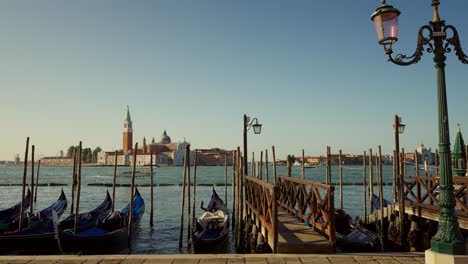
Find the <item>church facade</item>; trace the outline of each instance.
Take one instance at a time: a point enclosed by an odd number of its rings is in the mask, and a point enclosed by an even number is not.
[[[190,144],[184,140],[183,142],[173,143],[165,130],[157,143],[153,136],[151,143],[148,144],[144,136],[141,146],[139,143],[138,149],[134,149],[133,142],[133,123],[130,116],[129,108],[127,106],[127,114],[123,126],[123,136],[122,149],[115,151],[103,151],[98,154],[98,164],[103,165],[114,165],[116,157],[118,165],[133,165],[133,156],[135,152],[137,153],[136,165],[142,166],[151,164],[151,155],[152,153],[153,164],[162,165],[169,165],[182,166],[184,162],[184,157],[186,146]],[[191,163],[193,163],[192,151],[189,152]]]

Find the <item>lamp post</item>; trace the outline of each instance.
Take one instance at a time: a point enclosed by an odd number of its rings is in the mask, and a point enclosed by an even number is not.
[[[395,148],[396,152],[394,164],[396,164],[395,176],[396,180],[395,181],[397,184],[393,187],[394,197],[396,197],[396,190],[398,190],[398,203],[400,215],[399,219],[400,229],[400,235],[399,233],[400,240],[400,244],[403,245],[404,225],[404,217],[405,213],[404,202],[404,176],[402,172],[403,171],[400,167],[400,161],[399,134],[403,133],[405,128],[405,124],[401,123],[401,117],[395,114],[394,119],[394,123],[393,128],[394,126],[395,142]]]
[[[457,217],[454,213],[455,201],[452,173],[447,104],[445,74],[445,62],[446,58],[445,54],[451,52],[453,48],[456,55],[462,63],[468,64],[468,56],[463,52],[457,31],[455,27],[451,25],[446,25],[445,21],[441,20],[438,12],[439,0],[432,0],[432,5],[434,9],[434,13],[433,20],[419,29],[416,51],[410,56],[400,54],[393,56],[392,46],[398,39],[398,18],[400,11],[392,6],[386,4],[385,0],[381,0],[382,4],[371,16],[376,28],[379,43],[383,45],[389,61],[397,65],[406,66],[419,62],[424,52],[433,53],[437,77],[438,116],[439,132],[440,170],[440,211],[438,229],[437,234],[431,239],[431,248],[434,252],[450,254],[454,255],[459,254],[464,254],[464,239],[460,231]]]
[[[247,151],[247,134],[248,130],[252,127],[254,131],[255,134],[260,134],[262,125],[258,123],[258,119],[256,118],[252,119],[252,121],[250,121],[250,117],[245,114],[244,113],[243,124],[243,148],[244,154],[243,161],[244,171],[244,175],[248,175]],[[253,123],[255,120],[255,124]]]

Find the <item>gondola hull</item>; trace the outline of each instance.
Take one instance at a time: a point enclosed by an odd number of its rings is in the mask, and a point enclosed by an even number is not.
[[[14,236],[4,236],[0,237],[0,254],[21,254],[25,253],[30,254],[55,254],[60,252],[58,247],[56,238],[55,237],[55,233],[33,234],[25,234],[27,233],[20,234],[20,236],[17,232]]]
[[[43,253],[51,254],[59,252],[57,241],[55,239],[57,220],[63,213],[67,206],[67,201],[62,189],[60,197],[56,202],[47,208],[42,210],[24,221],[26,223],[30,222],[28,227],[25,223],[25,228],[20,231],[7,232],[0,235],[0,253],[4,254],[7,253],[23,253],[34,254]]]
[[[60,250],[64,253],[100,254],[119,253],[123,250],[129,247],[128,227],[128,219],[129,205],[120,212],[115,212],[107,216],[103,221],[92,227],[87,229],[80,229],[75,232],[69,229],[59,232],[58,242]],[[143,216],[145,210],[144,205],[144,201],[137,189],[134,198],[134,215],[132,225],[134,229]],[[116,225],[111,223],[115,218],[123,221]],[[104,222],[109,220],[110,226]]]
[[[59,236],[59,242],[60,248],[62,252],[71,253],[84,253],[88,254],[97,253],[115,253],[119,252],[128,247],[128,226],[108,233],[99,235],[91,236],[76,236],[73,234],[65,232]]]

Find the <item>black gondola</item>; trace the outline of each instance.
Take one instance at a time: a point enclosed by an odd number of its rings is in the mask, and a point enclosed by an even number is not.
[[[214,247],[220,245],[226,238],[229,232],[230,220],[228,212],[225,203],[218,195],[213,187],[211,199],[207,208],[203,208],[203,201],[201,207],[205,212],[195,220],[195,228],[192,235],[192,241],[195,252],[202,252],[206,250],[210,250]]]
[[[24,253],[52,253],[58,251],[57,243],[55,237],[55,233],[58,220],[65,210],[67,206],[66,197],[62,189],[59,199],[50,206],[42,210],[31,215],[27,215],[24,220],[24,224],[25,228],[20,231],[7,232],[0,235],[0,252],[16,252],[18,251]],[[15,226],[18,226],[17,221]]]
[[[70,229],[65,230],[61,232],[58,241],[62,252],[71,253],[84,253],[88,254],[105,253],[116,253],[128,247],[128,235],[130,204],[120,211],[116,211],[108,215],[98,222],[95,226],[76,232]],[[133,200],[134,205],[133,212],[134,212],[132,224],[133,228],[140,221],[145,210],[144,201],[137,188]]]
[[[88,212],[78,214],[77,229],[78,232],[83,230],[88,229],[96,225],[98,221],[103,219],[104,217],[108,215],[111,210],[112,204],[112,199],[107,190],[105,199],[98,207]],[[75,220],[75,214],[72,214],[63,220],[58,224],[59,237],[63,230],[69,229],[73,229]]]
[[[381,246],[380,239],[377,233],[369,230],[363,226],[358,223],[353,223],[351,217],[345,211],[341,209],[337,209],[335,212],[336,238],[336,244],[339,250],[346,252],[375,252],[381,250]]]
[[[17,226],[18,219],[20,214],[21,206],[21,202],[20,202],[15,205],[9,208],[0,211],[0,233],[3,233],[9,231],[14,231]],[[24,200],[25,201],[24,206],[24,210],[28,209],[30,205],[30,191],[28,188],[27,194]],[[13,225],[13,222],[16,222],[16,226]]]

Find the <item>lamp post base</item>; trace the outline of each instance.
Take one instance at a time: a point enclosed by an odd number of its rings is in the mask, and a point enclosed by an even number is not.
[[[463,243],[450,243],[441,241],[431,240],[431,248],[430,250],[435,253],[443,254],[458,255],[464,255],[465,253],[465,244]]]
[[[438,263],[449,264],[461,264],[468,263],[468,255],[452,255],[435,252],[430,249],[429,249],[425,251],[425,264],[434,264]]]

